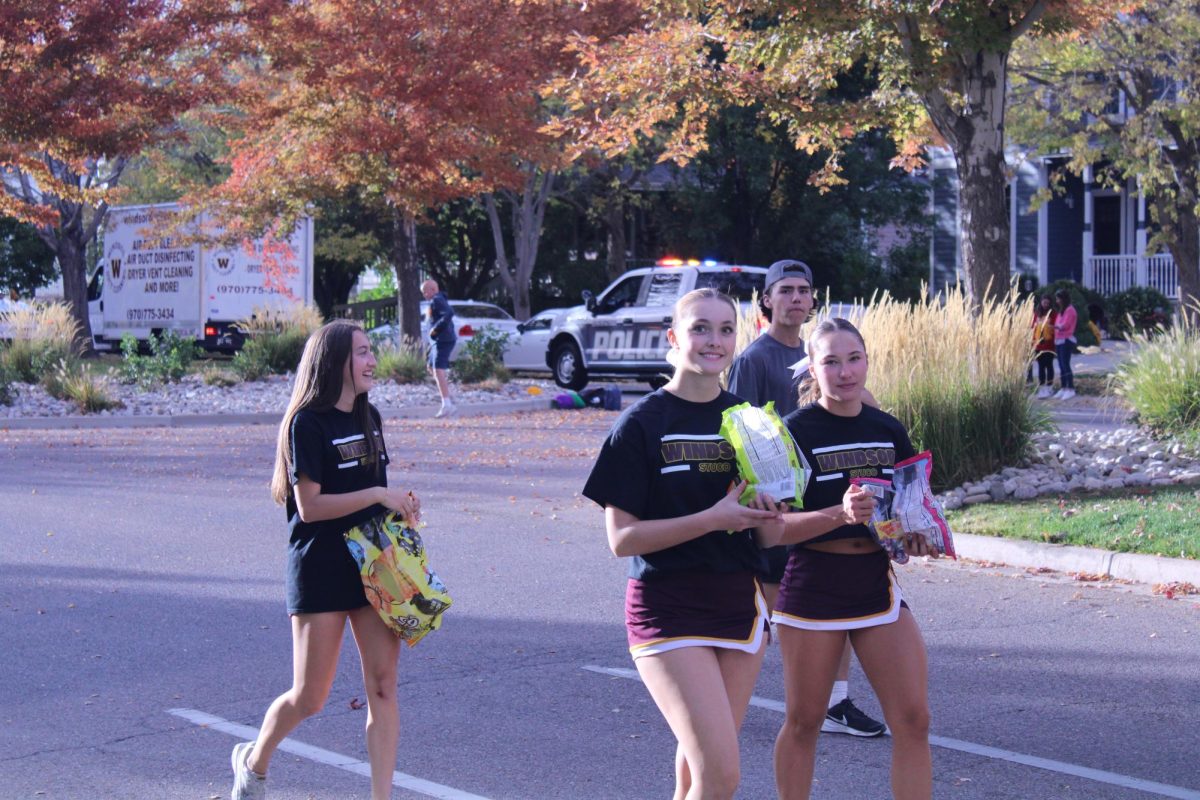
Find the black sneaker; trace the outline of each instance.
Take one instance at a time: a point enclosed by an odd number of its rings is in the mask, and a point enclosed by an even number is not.
[[[871,718],[855,706],[850,699],[846,698],[834,706],[828,709],[826,717],[821,728],[822,732],[839,733],[862,737],[877,737],[888,733],[886,725]]]

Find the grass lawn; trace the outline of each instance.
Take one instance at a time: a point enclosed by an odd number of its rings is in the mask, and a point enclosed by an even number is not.
[[[1111,493],[1039,499],[1025,502],[987,503],[967,507],[947,514],[952,530],[967,533],[1092,547],[1122,552],[1200,559],[1200,492],[1192,487],[1163,487],[1156,489],[1130,489]]]

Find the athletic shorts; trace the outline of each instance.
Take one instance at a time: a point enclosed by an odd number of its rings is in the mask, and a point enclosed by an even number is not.
[[[766,570],[762,575],[762,582],[769,584],[781,584],[789,558],[789,545],[781,545],[764,549],[763,554],[766,565]]]
[[[435,369],[449,369],[450,363],[450,357],[457,340],[444,341],[436,340],[432,342],[430,354],[430,361]]]
[[[767,619],[767,608],[754,572],[710,573],[688,571],[660,573],[646,580],[629,579],[626,594],[626,624],[629,647],[634,658],[686,647],[718,647],[754,653],[762,647]]]
[[[882,549],[860,555],[830,553],[801,547],[793,547],[771,620],[777,624],[809,630],[850,630],[892,623],[898,619],[901,607],[906,607],[886,553]]]

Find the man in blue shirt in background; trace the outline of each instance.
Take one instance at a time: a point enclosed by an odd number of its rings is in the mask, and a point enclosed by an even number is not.
[[[423,297],[430,302],[429,309],[431,347],[430,352],[430,368],[435,377],[441,401],[441,407],[435,416],[439,418],[452,415],[456,409],[450,395],[448,376],[450,357],[457,339],[453,317],[453,310],[445,294],[440,291],[436,281],[429,279],[422,284],[421,289]]]

